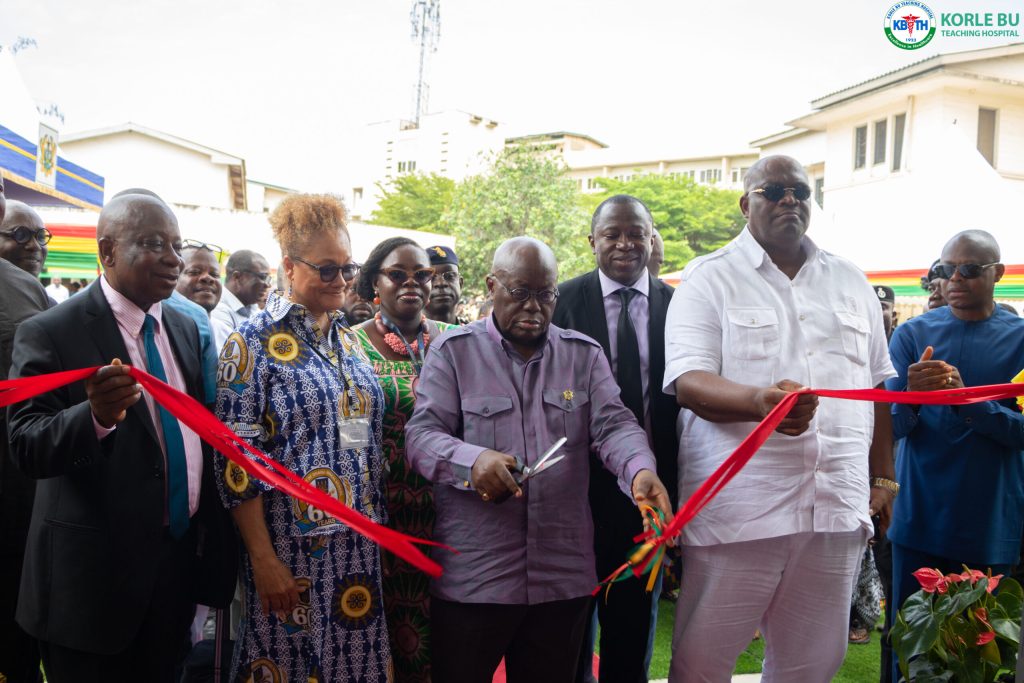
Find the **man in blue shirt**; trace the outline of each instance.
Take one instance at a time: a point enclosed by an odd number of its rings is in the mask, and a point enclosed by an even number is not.
[[[902,490],[896,500],[888,535],[892,545],[895,606],[919,588],[911,573],[922,567],[934,567],[945,573],[962,571],[963,563],[974,569],[1006,574],[1018,559],[1024,520],[1024,416],[1011,399],[963,406],[892,405],[894,437],[903,440],[897,459],[897,478]],[[1009,382],[1024,366],[1024,321],[995,305],[994,286],[1004,274],[999,247],[992,235],[982,230],[968,230],[955,235],[944,247],[938,269],[945,280],[941,291],[948,304],[898,326],[889,349],[898,377],[886,382],[888,390],[931,391]]]

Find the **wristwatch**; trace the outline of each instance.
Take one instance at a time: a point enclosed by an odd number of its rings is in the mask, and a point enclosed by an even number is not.
[[[881,488],[890,491],[894,497],[900,492],[900,484],[890,479],[882,477],[872,477],[870,480],[870,484],[871,488]]]

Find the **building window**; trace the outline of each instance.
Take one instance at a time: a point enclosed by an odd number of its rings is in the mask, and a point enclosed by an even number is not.
[[[905,114],[897,114],[893,120],[893,140],[892,163],[892,171],[900,171],[902,167],[902,157],[906,116]]]
[[[873,164],[877,165],[885,162],[886,157],[887,137],[887,119],[874,122],[873,159]]]
[[[997,115],[997,109],[979,108],[977,140],[977,148],[980,153],[991,166],[995,167],[995,150]]]
[[[700,171],[700,182],[703,183],[712,184],[721,180],[721,168],[714,168],[710,169],[704,169]]]
[[[411,173],[415,171],[416,167],[416,161],[412,160],[408,161],[398,161],[398,173]]]
[[[815,201],[818,203],[819,207],[823,207],[823,192],[824,178],[816,178],[814,184],[814,191]]]
[[[867,125],[855,128],[854,159],[854,169],[860,169],[865,167],[866,163],[867,139]]]
[[[353,197],[354,203],[362,199],[363,197],[363,187],[357,187],[353,189]]]

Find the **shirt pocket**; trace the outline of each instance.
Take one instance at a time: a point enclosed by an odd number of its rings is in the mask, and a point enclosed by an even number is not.
[[[590,439],[589,430],[589,396],[582,392],[574,392],[570,390],[544,389],[543,393],[544,411],[549,435],[555,440],[561,436],[565,436],[569,445],[585,444],[589,446]]]
[[[834,315],[838,321],[839,333],[843,354],[850,360],[861,366],[867,364],[869,328],[867,321],[862,317],[854,313],[843,311],[836,311]]]
[[[728,308],[726,312],[730,337],[730,348],[733,356],[742,360],[760,360],[778,356],[781,348],[780,339],[780,327],[776,310],[772,308]]]
[[[463,421],[463,441],[470,444],[494,450],[496,446],[496,434],[498,428],[507,429],[511,427],[510,420],[513,404],[511,397],[507,396],[477,396],[464,398],[461,402]]]

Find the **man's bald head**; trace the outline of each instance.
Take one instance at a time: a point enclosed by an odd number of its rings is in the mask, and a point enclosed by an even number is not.
[[[545,340],[554,310],[557,297],[557,262],[551,249],[541,241],[527,237],[515,237],[501,244],[495,252],[492,267],[492,274],[487,277],[488,290],[494,302],[493,319],[498,330],[525,358],[529,358],[537,347]]]
[[[171,220],[177,227],[177,219],[166,204],[157,196],[150,194],[121,194],[114,196],[104,207],[100,214],[97,225],[97,240],[107,238],[116,239],[118,234],[127,228],[137,227],[156,217],[161,217]]]
[[[993,236],[986,231],[979,229],[970,229],[958,233],[947,242],[942,251],[944,261],[947,253],[957,249],[976,259],[974,262],[980,264],[995,263],[1000,261],[1001,257],[999,245]]]
[[[104,268],[104,276],[110,285],[144,311],[172,294],[183,266],[181,255],[181,237],[176,218],[167,205],[158,198],[147,194],[124,194],[112,199],[101,211],[97,227],[97,234],[100,260]]]
[[[157,199],[166,204],[161,197],[151,190],[144,188],[128,188],[115,194],[111,198],[111,200],[127,195],[135,194],[146,195]]]
[[[544,242],[531,237],[521,236],[508,239],[500,245],[495,252],[492,263],[492,272],[512,274],[516,269],[526,266],[549,270],[557,281],[557,261],[553,252]]]
[[[748,169],[744,177],[744,194],[764,184],[766,178],[781,173],[790,173],[795,171],[802,175],[805,183],[808,179],[801,163],[792,157],[785,155],[771,155],[759,159]]]

